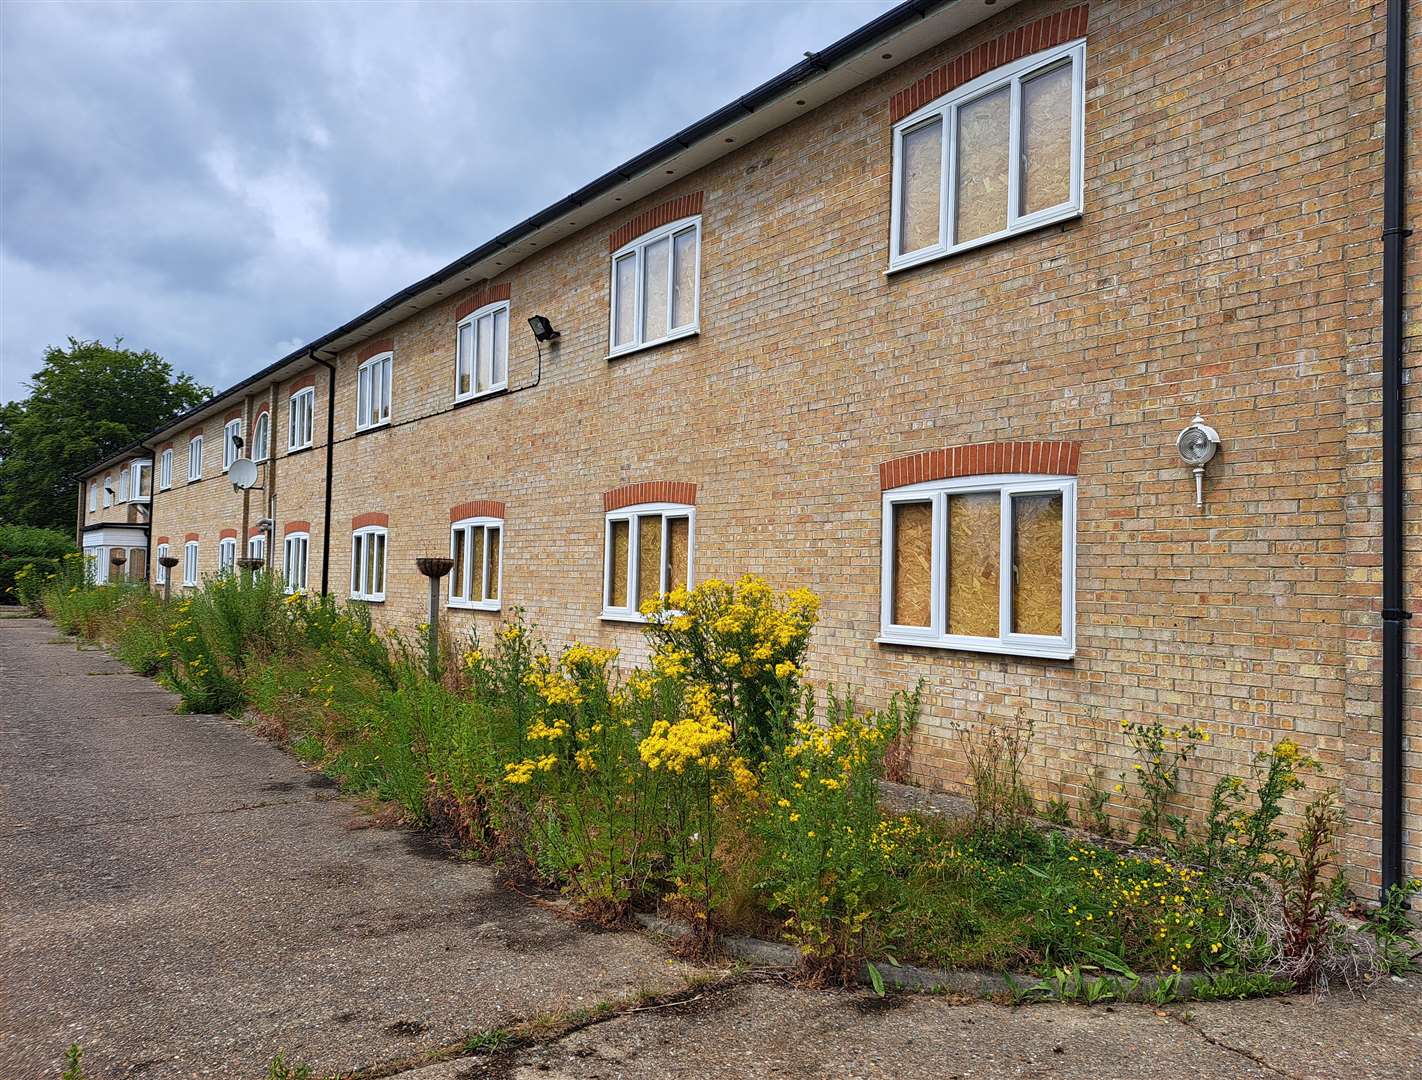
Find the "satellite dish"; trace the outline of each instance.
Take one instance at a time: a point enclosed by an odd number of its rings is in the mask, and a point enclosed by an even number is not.
[[[256,464],[248,458],[239,458],[230,466],[228,476],[235,490],[247,490],[254,486],[257,480],[258,472]]]

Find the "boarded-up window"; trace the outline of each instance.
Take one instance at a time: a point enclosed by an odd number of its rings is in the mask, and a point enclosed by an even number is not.
[[[690,519],[683,517],[666,519],[667,537],[667,546],[666,587],[668,592],[687,586],[688,578]]]
[[[1067,62],[1023,82],[1021,147],[1022,159],[1021,213],[1025,215],[1066,202],[1070,197],[1072,154],[1072,68]]]
[[[1012,497],[1013,557],[1012,627],[1013,633],[1059,636],[1062,632],[1063,536],[1063,499],[1059,493],[1017,495]]]
[[[893,504],[892,623],[903,626],[926,627],[931,625],[932,565],[932,502],[903,502]]]
[[[940,239],[940,225],[942,166],[942,120],[937,119],[907,131],[902,137],[901,214],[900,251],[908,252],[938,244]]]
[[[468,599],[468,566],[465,559],[466,530],[461,528],[453,531],[451,556],[454,564],[450,577],[450,599]]]
[[[487,547],[487,581],[484,592],[484,599],[490,601],[497,601],[500,595],[499,578],[501,550],[501,528],[489,528],[486,533]]]
[[[957,205],[955,243],[961,243],[1005,229],[1007,225],[1009,152],[1010,87],[1003,87],[959,107],[958,131]]]
[[[636,600],[637,605],[659,596],[662,562],[662,519],[660,515],[644,515],[638,518],[638,593]]]
[[[999,636],[1000,496],[998,492],[978,492],[948,496],[947,631],[952,635],[995,637]]]
[[[470,591],[469,595],[471,599],[483,599],[484,583],[484,557],[485,531],[481,526],[469,530],[469,569]]]
[[[630,522],[627,518],[610,521],[609,534],[609,553],[607,575],[608,607],[625,608],[628,603],[628,563]]]

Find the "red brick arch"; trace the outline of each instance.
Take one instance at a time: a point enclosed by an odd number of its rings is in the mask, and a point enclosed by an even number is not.
[[[511,300],[511,285],[507,282],[479,286],[455,307],[455,321],[460,320],[478,309],[495,302]]]
[[[637,215],[612,232],[609,237],[609,251],[614,252],[629,242],[653,229],[680,219],[702,213],[704,192],[698,191],[664,202]]]
[[[884,462],[879,466],[881,491],[916,483],[957,477],[1002,474],[1077,475],[1080,443],[1067,441],[1037,441],[1033,442],[991,442],[926,451]]]
[[[265,531],[263,527],[259,525],[249,527],[248,532],[248,539],[258,536],[263,535]]]
[[[234,528],[225,528],[220,531],[219,538],[222,539],[236,539],[238,534],[237,530]]]
[[[291,520],[286,522],[283,528],[283,535],[298,532],[304,532],[309,533],[311,528],[309,521],[301,520]]]
[[[170,541],[170,537],[167,535],[161,535],[154,540],[155,546],[160,545],[167,545]]]
[[[352,531],[367,527],[377,526],[388,528],[389,522],[388,514],[377,512],[368,512],[353,516],[351,525]]]
[[[696,497],[696,484],[686,482],[653,481],[624,485],[603,493],[604,512],[610,512],[634,504],[666,502],[694,505]]]
[[[190,532],[185,535],[185,542],[192,542],[200,540],[200,534],[197,532]]]
[[[455,505],[450,509],[449,518],[451,523],[468,518],[487,517],[502,519],[505,515],[505,502],[493,500],[474,500]]]
[[[371,341],[361,347],[357,353],[357,362],[361,363],[375,356],[389,352],[393,352],[393,337],[385,337]]]

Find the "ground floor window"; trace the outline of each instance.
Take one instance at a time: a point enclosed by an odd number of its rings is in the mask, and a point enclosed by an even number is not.
[[[229,538],[220,539],[218,557],[218,573],[229,573],[235,571],[237,544],[236,538]]]
[[[266,556],[267,538],[263,532],[249,538],[247,546],[247,557],[253,559],[257,559],[265,562]]]
[[[360,600],[376,602],[385,600],[385,564],[387,533],[384,527],[371,526],[356,530],[353,534],[352,553],[351,598]]]
[[[309,534],[305,532],[291,532],[284,537],[283,568],[285,590],[289,593],[305,591],[307,587],[307,570],[309,543]]]
[[[629,506],[607,514],[605,524],[603,618],[642,620],[641,606],[659,595],[690,584],[693,553],[694,508],[684,504],[662,503]]]
[[[199,545],[197,541],[190,541],[185,544],[184,551],[184,570],[183,585],[188,586],[196,586],[198,582],[198,569]]]
[[[501,519],[484,517],[459,520],[451,526],[451,553],[454,563],[449,585],[449,606],[483,610],[499,610],[501,587],[502,523]]]
[[[158,544],[155,550],[156,558],[155,583],[159,585],[166,585],[168,581],[169,569],[160,561],[169,555],[169,546],[166,544]]]
[[[1070,657],[1074,650],[1075,479],[1031,476],[992,476],[920,483],[888,491],[883,497],[881,642],[1060,658]]]

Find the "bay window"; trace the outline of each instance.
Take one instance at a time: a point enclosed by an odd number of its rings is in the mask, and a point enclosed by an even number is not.
[[[606,514],[602,618],[639,621],[644,618],[640,610],[643,604],[675,589],[690,587],[694,547],[694,508],[684,504],[659,503],[630,506]]]

